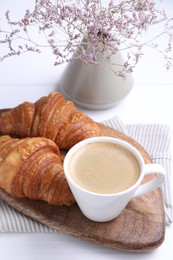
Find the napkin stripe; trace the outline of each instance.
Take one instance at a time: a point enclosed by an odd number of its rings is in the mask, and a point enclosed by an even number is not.
[[[157,124],[159,125],[129,125],[125,128],[127,129],[127,134],[128,134],[134,139],[139,142],[140,142],[150,155],[154,154],[154,156],[166,156],[170,157],[171,156],[167,154],[170,149],[170,130],[168,126],[167,125],[163,125]]]
[[[56,231],[42,224],[32,220],[32,219],[22,214],[6,204],[5,202],[1,201],[0,202],[0,217],[1,215],[0,222],[1,226],[0,227],[0,231],[3,232],[56,232]]]
[[[114,117],[113,118],[102,121],[102,123],[114,129],[116,129],[121,132],[124,133],[126,133],[126,127],[118,116]]]
[[[171,177],[171,169],[170,164],[171,166],[171,161],[166,158],[155,158],[157,159],[153,159],[153,161],[162,165],[163,165],[164,168],[167,169],[167,173],[166,177],[167,179],[162,185],[162,189],[164,200],[165,218],[166,218],[165,220],[167,224],[171,224],[173,221],[173,203],[172,199],[171,192],[170,192],[172,188],[171,186],[172,182]]]

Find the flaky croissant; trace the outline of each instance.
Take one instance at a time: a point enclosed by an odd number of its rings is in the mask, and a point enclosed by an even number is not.
[[[22,139],[12,138],[8,135],[0,136],[0,187],[14,197],[19,198],[28,198],[36,200],[42,200],[47,202],[52,205],[65,205],[69,206],[74,204],[75,200],[72,194],[68,185],[64,174],[62,162],[60,157],[60,153],[58,148],[54,142],[50,140],[43,137],[23,138]]]
[[[71,148],[74,144],[84,139],[95,136],[98,136],[100,132],[98,125],[90,118],[86,114],[79,112],[71,101],[66,101],[61,93],[53,92],[47,96],[40,99],[35,103],[26,102],[9,111],[1,113],[0,118],[0,132],[4,134],[12,135],[16,135],[20,137],[26,137],[41,136],[50,139],[56,143],[60,149],[67,149]]]

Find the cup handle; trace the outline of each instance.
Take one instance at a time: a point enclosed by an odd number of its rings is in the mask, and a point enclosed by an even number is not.
[[[151,180],[144,184],[141,184],[137,189],[133,197],[136,197],[152,191],[160,186],[163,182],[165,178],[166,174],[165,170],[160,164],[156,164],[152,163],[154,164],[145,164],[144,167],[144,176],[153,173],[157,173],[157,175]]]

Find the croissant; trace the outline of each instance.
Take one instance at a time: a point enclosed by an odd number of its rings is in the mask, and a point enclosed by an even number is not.
[[[55,92],[51,92],[48,96],[40,98],[36,103],[25,102],[14,108],[9,111],[1,113],[0,118],[0,132],[4,134],[12,135],[16,135],[19,137],[34,137],[38,136],[45,137],[52,140],[57,144],[60,149],[67,149],[71,148],[74,144],[82,140],[91,137],[100,135],[100,129],[98,125],[90,118],[86,114],[79,112],[71,101],[66,101],[62,95],[62,94]]]
[[[69,206],[74,204],[75,200],[71,192],[66,180],[60,155],[59,149],[56,144],[52,141],[43,137],[23,138],[22,139],[12,138],[8,135],[0,136],[0,187],[12,196],[18,198],[28,198],[36,200],[42,200],[48,202],[49,204],[58,206],[63,205]]]

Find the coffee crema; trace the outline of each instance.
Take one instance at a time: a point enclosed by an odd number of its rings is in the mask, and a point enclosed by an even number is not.
[[[107,142],[93,142],[95,143],[90,143],[81,148],[74,153],[69,163],[68,167],[70,176],[76,184],[85,189],[92,192],[103,194],[110,194],[120,192],[128,188],[134,184],[137,180],[139,178],[140,170],[138,162],[134,155],[127,149],[121,145]]]

